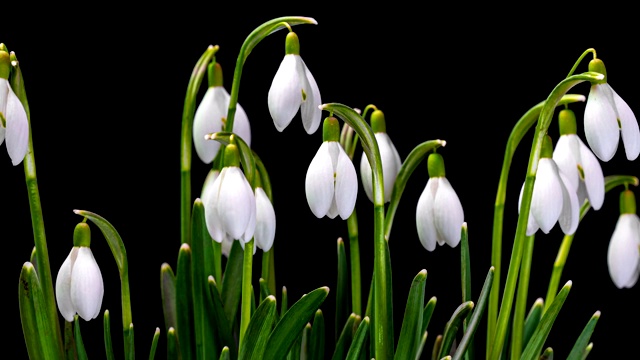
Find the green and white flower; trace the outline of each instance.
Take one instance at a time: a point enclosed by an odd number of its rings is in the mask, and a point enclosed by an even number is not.
[[[632,288],[636,283],[640,274],[640,219],[636,213],[636,205],[634,193],[629,190],[625,190],[621,195],[620,199],[621,203],[621,214],[618,220],[614,231],[610,240],[607,258],[609,272],[612,280],[618,288]]]
[[[14,166],[20,164],[24,158],[28,150],[29,134],[29,125],[26,112],[24,106],[14,92],[8,80],[11,68],[10,56],[3,44],[0,44],[0,146],[6,139],[6,145],[8,153]]]

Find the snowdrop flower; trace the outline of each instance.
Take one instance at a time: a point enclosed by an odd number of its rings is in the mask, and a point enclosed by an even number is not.
[[[634,113],[624,100],[619,96],[607,82],[606,70],[603,61],[597,58],[590,61],[589,66],[589,71],[594,71],[602,74],[606,77],[600,83],[592,83],[585,107],[584,118],[584,129],[587,142],[597,157],[603,161],[607,162],[613,157],[617,149],[620,135],[624,144],[627,160],[635,160],[640,153],[640,129]]]
[[[264,189],[260,186],[255,188],[256,212],[256,225],[254,235],[255,245],[265,252],[270,250],[274,241],[276,226],[276,218],[274,209],[272,204]]]
[[[273,80],[268,93],[268,108],[277,130],[281,132],[287,127],[300,108],[304,129],[309,134],[313,134],[318,129],[321,119],[321,111],[318,107],[322,104],[318,85],[302,59],[300,55],[300,46],[297,34],[293,32],[289,32],[286,38],[285,55]]]
[[[552,158],[557,165],[559,170],[564,176],[573,191],[577,193],[578,197],[578,203],[582,205],[587,198],[594,210],[599,210],[603,204],[605,192],[603,172],[597,158],[576,134],[576,120],[574,112],[568,109],[562,109],[559,114],[560,136],[554,150]]]
[[[239,240],[243,243],[250,241],[253,237],[256,225],[256,201],[254,192],[239,166],[239,156],[237,146],[229,143],[225,148],[225,166],[220,172],[211,185],[211,189],[205,189],[202,200],[205,210],[205,217],[207,229],[214,240],[222,244],[228,237],[235,240]]]
[[[28,149],[29,133],[29,125],[25,108],[13,90],[8,80],[11,68],[10,56],[6,49],[5,45],[0,43],[0,146],[6,140],[6,145],[8,153],[14,166],[20,164],[24,158]]]
[[[344,221],[351,215],[354,209],[357,196],[358,184],[356,172],[353,163],[339,142],[340,129],[338,120],[334,117],[329,117],[324,120],[323,131],[323,141],[310,164],[306,175],[305,188],[307,201],[313,214],[319,218],[326,216],[332,219],[339,215]]]
[[[428,160],[429,179],[417,203],[416,222],[419,240],[426,250],[433,251],[437,245],[447,244],[451,247],[456,247],[461,239],[462,226],[464,222],[464,213],[460,200],[445,175],[444,161],[440,153],[430,153]]]
[[[86,321],[96,318],[100,312],[104,291],[102,275],[90,248],[90,232],[89,225],[83,222],[78,224],[74,231],[74,246],[59,270],[56,280],[56,299],[59,310],[66,321],[73,322],[76,313]]]
[[[381,158],[381,163],[383,172],[384,190],[384,194],[385,202],[389,202],[390,200],[395,180],[402,164],[399,154],[390,138],[386,132],[386,124],[383,111],[376,110],[372,112],[370,119],[372,129],[378,145]],[[368,159],[363,151],[360,164],[360,172],[362,184],[366,194],[370,201],[374,202],[373,200],[372,170]]]
[[[220,143],[216,141],[205,140],[205,135],[217,132],[223,131],[225,126],[230,99],[230,95],[223,86],[223,74],[220,64],[216,62],[209,70],[210,85],[202,99],[194,115],[193,126],[193,140],[195,149],[198,156],[203,163],[208,164],[212,162],[220,148]],[[237,104],[236,112],[234,117],[233,132],[237,134],[250,146],[251,144],[251,133],[250,124],[246,113],[240,104]]]
[[[621,214],[618,220],[609,244],[607,260],[610,276],[615,285],[619,288],[630,288],[634,286],[638,279],[640,272],[640,219],[636,213],[636,202],[635,197],[632,191],[627,189],[621,193],[620,200],[620,204]]]
[[[556,163],[552,158],[553,149],[550,137],[547,135],[543,143],[533,188],[526,235],[531,237],[539,228],[547,234],[558,221],[563,232],[568,235],[572,234],[576,231],[579,220],[579,207],[577,194],[572,188],[565,175],[560,172]],[[519,211],[521,206],[524,187],[523,183],[519,198]]]

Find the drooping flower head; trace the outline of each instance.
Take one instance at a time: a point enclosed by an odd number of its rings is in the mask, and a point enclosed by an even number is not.
[[[74,231],[74,246],[59,270],[56,280],[56,299],[59,310],[66,321],[73,322],[76,313],[86,321],[96,318],[100,312],[104,291],[102,275],[90,248],[90,231],[88,223],[82,222],[77,225]]]
[[[227,114],[230,101],[230,95],[223,85],[223,75],[220,63],[215,62],[209,65],[208,72],[209,86],[198,107],[194,115],[193,126],[193,141],[196,152],[201,161],[207,164],[211,163],[217,154],[220,148],[220,143],[216,141],[205,140],[205,135],[221,131],[225,129]],[[250,124],[246,113],[240,104],[237,104],[236,112],[234,117],[233,132],[237,134],[250,146],[251,144],[251,133]]]
[[[594,210],[599,210],[603,204],[605,191],[603,172],[597,158],[591,151],[582,141],[576,133],[576,120],[574,112],[569,109],[564,109],[559,112],[559,118],[560,136],[553,153],[553,159],[557,165],[559,170],[565,177],[572,191],[576,192],[578,196],[578,202],[581,206],[587,198]]]
[[[381,159],[381,164],[383,172],[384,190],[384,196],[385,202],[389,202],[397,174],[399,173],[402,163],[398,152],[386,131],[386,123],[384,113],[377,109],[372,112],[370,119],[372,129],[379,148]],[[373,202],[373,196],[372,169],[364,151],[360,163],[360,174],[363,187],[368,198]]]
[[[340,129],[338,120],[334,117],[328,117],[324,120],[323,131],[323,142],[311,162],[307,171],[305,183],[306,198],[313,214],[319,218],[326,216],[332,219],[339,215],[344,221],[351,215],[354,209],[357,196],[358,185],[356,171],[352,161],[346,153],[339,141]]]
[[[442,245],[446,243],[451,247],[456,247],[461,239],[462,226],[464,222],[464,212],[460,201],[455,191],[446,177],[443,157],[438,153],[431,153],[428,158],[428,165],[429,179],[417,203],[416,216],[416,223],[419,240],[426,250],[433,251],[437,244]]]
[[[9,77],[11,70],[11,63],[10,56],[5,45],[0,42],[0,146],[6,139],[6,145],[8,153],[14,166],[20,164],[28,151],[29,131],[29,125],[25,108],[14,92],[9,81]]]
[[[577,193],[572,188],[565,175],[561,173],[552,157],[553,147],[551,139],[547,134],[544,139],[534,182],[527,227],[526,235],[531,236],[540,228],[544,233],[548,233],[558,221],[563,232],[569,235],[576,231],[579,220],[579,207]],[[524,187],[524,183],[519,196],[518,211],[520,212]]]
[[[584,118],[584,129],[587,142],[597,157],[601,160],[607,162],[613,157],[617,150],[620,137],[622,137],[627,160],[635,160],[640,153],[640,131],[637,119],[629,106],[613,89],[608,83],[606,69],[601,59],[595,58],[589,62],[589,70],[603,74],[605,79],[592,83],[585,107]]]
[[[636,212],[636,202],[634,194],[631,190],[627,189],[620,194],[620,215],[610,241],[608,251],[607,259],[610,276],[615,285],[619,288],[632,288],[636,283],[640,274],[640,219]]]
[[[300,46],[297,34],[291,31],[287,35],[285,43],[285,55],[275,75],[268,93],[268,108],[277,130],[282,132],[289,124],[300,109],[304,129],[309,134],[315,133],[321,123],[321,111],[319,107],[322,103],[318,85],[300,55]]]

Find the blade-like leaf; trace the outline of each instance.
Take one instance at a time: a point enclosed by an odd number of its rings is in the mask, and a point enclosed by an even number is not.
[[[307,324],[304,328],[302,333],[300,351],[300,360],[309,360],[310,358],[309,349],[309,345],[312,329],[311,323],[307,323]]]
[[[237,345],[233,337],[232,327],[225,315],[224,308],[217,285],[213,276],[209,274],[208,281],[208,290],[205,309],[208,323],[211,328],[211,338],[207,341],[214,342],[210,339],[217,338],[220,346],[229,348],[230,355],[234,358],[236,358],[238,353]],[[211,355],[217,353],[217,349],[216,352],[212,352]],[[211,356],[207,356],[204,358],[208,358]]]
[[[344,242],[342,238],[338,238],[337,243],[337,251],[338,267],[337,272],[338,276],[337,281],[336,299],[335,326],[335,339],[337,340],[346,322],[350,315],[350,311],[349,309],[351,304],[350,300],[349,275],[349,270]]]
[[[42,325],[46,323],[46,312],[41,310],[41,307],[44,303],[37,275],[35,268],[31,262],[25,262],[20,272],[19,291],[19,307],[23,333],[29,358],[36,360],[45,359],[46,344],[40,341],[46,340],[45,327]]]
[[[427,331],[427,328],[435,308],[437,301],[437,299],[434,295],[427,303],[424,308],[423,313],[422,329],[421,332],[423,333]]]
[[[524,332],[523,339],[523,347],[527,345],[539,323],[544,309],[544,301],[542,298],[538,298],[534,303],[531,308],[525,320]]]
[[[242,271],[244,252],[239,241],[233,241],[232,246],[227,261],[222,281],[222,288],[221,295],[225,310],[225,313],[230,323],[234,323],[240,300],[242,285]]]
[[[319,308],[315,314],[314,319],[312,325],[312,329],[309,347],[309,360],[324,360],[325,346],[325,326],[324,317],[322,312]]]
[[[173,271],[168,263],[163,263],[161,266],[160,282],[161,284],[162,304],[164,317],[165,327],[167,330],[172,327],[177,328],[176,299],[176,278]]]
[[[443,334],[442,345],[440,349],[438,357],[439,359],[445,356],[449,355],[452,346],[459,328],[463,320],[469,313],[474,307],[474,303],[470,301],[462,303],[455,311],[450,319],[447,323],[444,330]]]
[[[415,276],[411,286],[407,301],[401,330],[395,353],[395,359],[411,359],[416,357],[418,347],[420,342],[423,316],[423,311],[425,292],[425,284],[427,275],[427,271],[423,269]]]
[[[264,359],[267,360],[279,360],[284,358],[306,324],[312,317],[326,298],[329,291],[329,287],[321,287],[305,295],[295,303],[291,307],[281,318],[272,332],[269,338],[266,349]]]
[[[78,315],[75,315],[74,322],[74,335],[76,346],[78,360],[88,360],[88,358],[83,342],[81,332],[79,319],[80,319]]]
[[[554,353],[552,348],[550,347],[548,347],[539,358],[539,360],[553,360],[554,356],[553,355]]]
[[[231,360],[231,356],[230,353],[229,348],[225,347],[224,346],[220,354],[219,360]]]
[[[262,301],[253,314],[246,330],[245,337],[252,340],[243,342],[239,352],[239,360],[258,360],[262,359],[269,336],[275,322],[276,308],[276,298],[273,296],[268,296]]]
[[[581,360],[588,344],[591,336],[599,319],[600,315],[600,311],[596,311],[587,324],[583,330],[580,335],[567,358],[567,360]]]
[[[155,355],[160,336],[160,328],[156,327],[152,340],[152,341],[149,354],[149,360],[153,360],[155,357]]]
[[[178,339],[178,335],[176,332],[175,328],[169,328],[167,332],[167,360],[177,360],[181,359],[179,346]]]
[[[425,346],[428,334],[429,333],[425,331],[422,335],[421,338],[420,344],[419,344],[415,360],[420,360]]]
[[[340,336],[337,341],[332,358],[332,360],[337,360],[344,359],[351,345],[354,335],[361,320],[360,316],[354,313],[351,313],[343,327]]]
[[[442,335],[438,335],[435,340],[433,345],[432,354],[432,360],[440,360],[440,358],[439,354],[442,347],[443,336]]]
[[[108,310],[105,310],[103,318],[103,325],[104,339],[106,356],[108,360],[115,360],[115,355],[114,355],[112,342],[110,322],[110,314]]]
[[[191,246],[184,242],[180,247],[178,258],[176,281],[176,303],[177,325],[176,330],[178,338],[179,352],[183,360],[190,360],[194,358],[193,349],[195,346],[195,340],[192,333],[193,325],[193,311],[192,306],[193,302],[192,291],[191,262]]]
[[[370,324],[369,317],[365,316],[360,323],[354,335],[350,346],[346,355],[345,360],[357,360],[361,358],[364,354],[364,346],[369,336],[369,332]]]

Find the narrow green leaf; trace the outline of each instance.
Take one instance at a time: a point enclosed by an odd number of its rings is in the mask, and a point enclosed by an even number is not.
[[[337,257],[338,263],[337,276],[336,302],[335,323],[335,331],[334,339],[337,340],[346,322],[350,315],[350,307],[351,303],[349,286],[350,282],[349,277],[349,269],[344,242],[342,238],[338,238],[337,243]]]
[[[277,318],[276,322],[279,322],[280,318],[287,312],[288,308],[288,294],[287,290],[285,286],[283,286],[282,288],[282,292],[281,299],[282,297],[281,304],[280,314]]]
[[[360,323],[354,335],[350,346],[346,355],[345,360],[357,360],[361,359],[364,355],[364,346],[369,335],[370,322],[369,317],[365,316]]]
[[[223,348],[220,355],[219,360],[231,360],[231,357],[230,352],[228,347],[223,347]]]
[[[74,319],[74,336],[76,344],[76,348],[77,352],[78,360],[87,360],[88,358],[83,342],[80,327],[79,316],[75,314]]]
[[[113,349],[111,332],[110,319],[110,313],[108,309],[104,311],[103,320],[103,327],[105,348],[106,356],[108,360],[115,360],[115,357]]]
[[[132,322],[129,326],[129,328],[127,332],[125,329],[125,359],[134,359],[135,357],[135,350],[134,331],[134,327]]]
[[[554,353],[552,348],[550,347],[548,347],[543,353],[540,357],[539,360],[553,360],[553,355]]]
[[[161,266],[160,276],[161,294],[165,326],[166,330],[177,327],[176,298],[176,278],[171,267],[168,263],[163,263]]]
[[[541,319],[544,308],[544,302],[542,298],[538,298],[534,303],[531,308],[525,320],[524,332],[523,339],[523,346],[527,347],[526,346],[530,340]]]
[[[222,281],[222,288],[221,295],[225,310],[225,313],[230,323],[234,323],[239,306],[242,286],[242,271],[244,252],[239,241],[233,241],[232,245],[225,268]]]
[[[167,360],[181,360],[179,343],[178,339],[178,335],[176,332],[175,328],[172,327],[167,330]]]
[[[477,304],[470,317],[468,325],[460,342],[457,347],[456,351],[452,357],[454,360],[458,360],[462,358],[467,350],[470,346],[475,332],[483,315],[488,302],[495,269],[492,265],[489,270],[484,282],[483,287],[479,296]]]
[[[160,328],[156,327],[152,340],[148,359],[150,360],[154,360],[160,335]]]
[[[37,304],[44,304],[44,299],[40,298],[36,300],[35,296],[41,296],[41,291],[34,289],[40,286],[35,269],[32,262],[25,262],[21,270],[19,285],[19,309],[23,333],[29,358],[35,360],[45,359],[43,345],[40,341],[45,336],[43,327],[39,323],[44,324],[46,313],[39,308]]]
[[[428,332],[426,331],[422,334],[421,339],[420,344],[419,344],[415,360],[420,360],[422,357],[422,355],[424,348],[425,347],[428,334]]]
[[[593,343],[589,343],[585,349],[584,349],[582,357],[583,360],[587,358],[593,347]]]
[[[64,321],[64,351],[66,358],[64,359],[77,359],[77,351],[74,337],[73,333],[74,329],[73,323]]]
[[[259,305],[253,314],[246,330],[245,337],[252,340],[243,342],[239,352],[239,360],[258,360],[262,359],[269,336],[275,322],[276,308],[276,298],[273,296],[267,296]]]
[[[193,310],[192,306],[193,302],[192,289],[191,262],[191,248],[189,244],[183,243],[180,247],[178,258],[176,280],[176,313],[177,327],[175,328],[178,336],[179,353],[183,360],[190,360],[194,358],[193,350],[195,346],[195,340],[192,333],[193,325]]]
[[[286,360],[300,360],[300,353],[302,336],[302,332],[300,332],[296,338],[294,342],[290,348],[287,354]]]
[[[327,297],[329,291],[329,287],[321,287],[305,295],[295,303],[291,307],[282,317],[270,335],[267,345],[264,358],[266,360],[279,360],[284,358],[289,351],[297,337]]]
[[[442,347],[443,336],[442,335],[438,335],[435,340],[433,345],[432,354],[432,360],[440,360],[439,354]]]
[[[427,276],[427,272],[424,268],[415,276],[410,289],[405,310],[402,326],[397,345],[394,359],[408,359],[415,358],[416,356],[422,332],[423,311],[425,292],[425,284]]]
[[[422,330],[421,332],[423,333],[427,331],[427,328],[435,308],[437,302],[437,298],[434,296],[430,298],[430,299],[425,306],[423,312]]]
[[[218,291],[218,287],[213,276],[209,274],[208,281],[208,291],[205,304],[206,306],[205,310],[208,324],[211,328],[209,342],[213,342],[212,339],[217,338],[220,345],[220,347],[228,347],[231,357],[236,358],[238,353],[237,345],[234,339],[231,325],[226,316],[220,294]],[[207,352],[205,358],[210,358],[209,354],[213,354],[217,353],[217,349],[208,349],[213,352]]]
[[[470,301],[462,303],[455,311],[450,319],[447,323],[444,330],[443,334],[442,345],[439,352],[438,359],[448,355],[454,341],[459,328],[463,320],[469,313],[474,307],[474,303]]]
[[[303,330],[301,339],[300,356],[300,360],[309,360],[310,358],[309,349],[309,345],[312,329],[311,323],[307,323]]]
[[[522,355],[521,360],[533,360],[537,358],[540,353],[554,322],[566,299],[571,288],[572,282],[568,281],[560,291],[548,309],[546,310],[531,339],[524,350]]]
[[[567,360],[582,360],[584,351],[589,343],[590,338],[600,317],[600,311],[596,311],[582,331],[580,335],[567,358]]]
[[[259,280],[260,294],[260,302],[261,302],[270,295],[274,295],[272,294],[270,294],[269,286],[267,282],[264,278],[260,278]]]
[[[340,360],[345,358],[352,343],[353,337],[361,321],[361,317],[355,313],[351,313],[344,325],[335,347],[334,352],[332,356],[332,360]]]
[[[325,326],[324,317],[322,312],[319,308],[315,314],[312,325],[312,330],[310,342],[309,347],[309,360],[324,360],[325,346]]]

